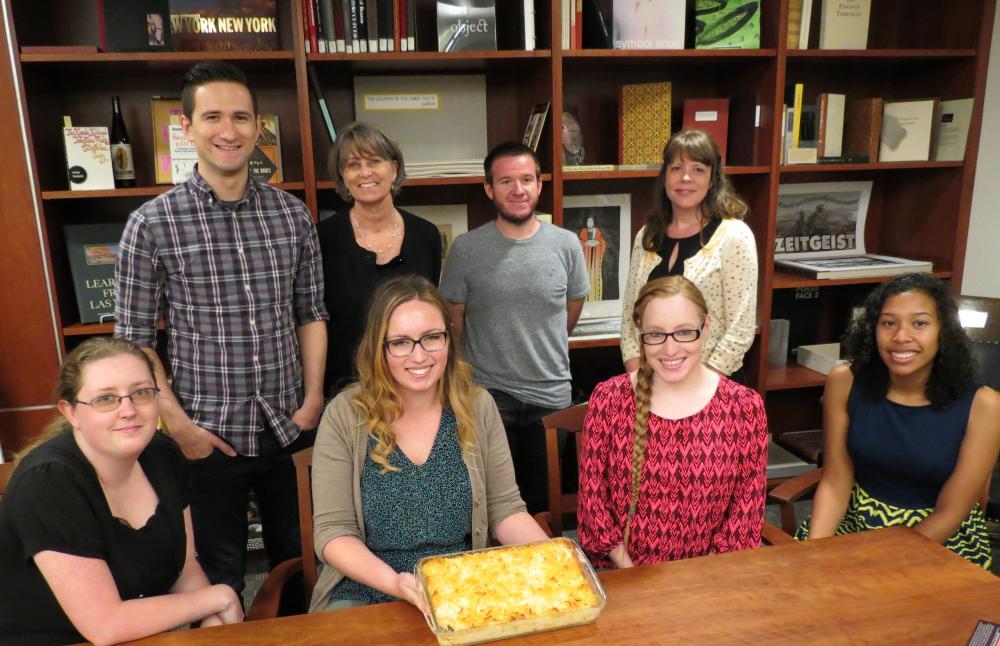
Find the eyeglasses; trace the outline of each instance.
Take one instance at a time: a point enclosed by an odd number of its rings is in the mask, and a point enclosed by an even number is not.
[[[681,329],[670,333],[664,332],[649,332],[640,334],[641,340],[644,345],[660,345],[665,343],[667,339],[672,337],[677,343],[688,343],[693,342],[699,339],[701,335],[704,325],[704,321],[697,329]]]
[[[74,400],[75,403],[91,406],[95,411],[102,412],[110,412],[116,410],[120,407],[122,400],[128,398],[133,404],[138,406],[152,403],[158,397],[159,389],[155,387],[145,387],[139,388],[128,394],[120,396],[111,393],[100,395],[88,401]]]
[[[418,339],[414,339],[405,337],[386,340],[384,345],[391,356],[398,357],[402,357],[409,356],[413,351],[417,343],[427,352],[437,352],[443,349],[447,345],[448,333],[441,330],[441,332],[433,332],[423,335]]]

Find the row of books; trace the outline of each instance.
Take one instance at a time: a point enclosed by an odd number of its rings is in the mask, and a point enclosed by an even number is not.
[[[819,93],[814,104],[804,105],[804,84],[795,84],[788,89],[783,117],[782,138],[782,164],[895,162],[910,161],[961,161],[964,156],[973,107],[973,98],[942,100],[936,98],[912,100],[886,101],[881,97],[853,98],[841,93]]]
[[[668,81],[661,82],[628,84],[620,86],[618,96],[618,141],[617,164],[590,163],[603,160],[588,160],[577,108],[568,105],[563,116],[564,169],[569,172],[583,171],[643,170],[660,167],[663,147],[673,131],[672,125],[672,83]],[[751,97],[735,97],[731,98],[688,98],[684,99],[682,129],[694,128],[707,132],[719,146],[723,162],[750,165],[756,164],[760,117],[760,105]],[[735,127],[730,129],[731,120]]]
[[[68,117],[64,117],[63,137],[69,190],[110,190],[115,188],[109,132],[107,126],[73,126]],[[152,122],[155,180],[156,184],[176,184],[187,180],[197,161],[197,151],[185,136],[180,121],[182,111],[181,100],[152,97],[150,109]],[[251,174],[259,180],[270,183],[283,182],[280,125],[278,114],[261,114],[262,128],[256,147],[249,161]]]
[[[301,0],[306,53],[368,53],[433,49],[434,45],[418,42],[418,30],[423,36],[434,32],[437,52],[466,51],[494,51],[500,47],[507,49],[534,50],[536,46],[534,0],[512,0],[498,4],[495,0],[437,0],[432,4],[415,0]]]
[[[867,45],[871,10],[871,0],[822,0],[821,15],[819,27],[819,49],[865,49]],[[786,46],[789,49],[808,49],[814,0],[789,0],[789,13]]]
[[[687,0],[646,0],[639,2],[632,0],[561,0],[562,24],[561,41],[563,49],[597,48],[614,49],[684,49],[688,34],[692,34],[691,43],[696,49],[756,49],[760,47],[760,0],[696,0],[692,17],[687,14]]]

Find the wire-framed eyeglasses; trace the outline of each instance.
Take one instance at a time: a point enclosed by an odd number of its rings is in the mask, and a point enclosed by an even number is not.
[[[111,393],[102,394],[88,401],[74,400],[75,403],[91,406],[95,411],[102,412],[110,412],[116,410],[120,407],[122,400],[128,398],[135,405],[139,406],[152,403],[158,397],[159,389],[155,387],[143,387],[135,390],[128,394],[119,396]]]
[[[672,332],[648,332],[639,334],[643,345],[660,345],[665,343],[667,339],[672,337],[677,343],[688,343],[696,341],[700,338],[705,323],[703,322],[697,329],[683,329]]]
[[[396,357],[402,357],[409,356],[413,351],[417,343],[427,352],[438,352],[446,347],[449,334],[445,331],[426,333],[418,339],[404,337],[389,339],[384,342],[384,346],[390,355]]]

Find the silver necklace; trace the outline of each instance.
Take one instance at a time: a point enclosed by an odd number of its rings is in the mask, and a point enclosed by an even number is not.
[[[361,228],[354,213],[350,213],[350,217],[351,221],[363,245],[370,251],[378,255],[383,253],[391,249],[398,232],[399,219],[394,211],[393,216],[393,226],[390,238],[386,246],[380,249],[376,249],[367,238],[364,232]]]

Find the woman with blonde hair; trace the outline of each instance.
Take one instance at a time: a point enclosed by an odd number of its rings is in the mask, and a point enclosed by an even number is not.
[[[643,346],[637,373],[627,373],[598,384],[592,394],[583,426],[586,436],[581,455],[578,517],[581,546],[597,566],[627,567],[758,547],[760,543],[766,489],[767,425],[763,402],[757,393],[704,366],[702,355],[706,337],[715,323],[698,288],[683,276],[671,276],[646,283],[633,307],[634,322]]]
[[[374,126],[359,122],[349,125],[339,133],[330,153],[328,163],[330,175],[337,180],[337,193],[347,202],[347,206],[318,224],[317,230],[323,260],[325,304],[330,316],[328,324],[328,348],[323,390],[331,396],[356,378],[353,369],[354,356],[361,337],[364,314],[372,294],[378,285],[393,277],[408,274],[420,275],[437,285],[440,278],[442,259],[441,237],[435,225],[395,205],[394,200],[401,190],[406,174],[402,151],[389,135]]]
[[[322,566],[309,610],[320,611],[400,599],[421,606],[412,569],[417,560],[427,556],[486,547],[491,533],[501,545],[545,539],[544,533],[526,511],[516,485],[506,434],[490,394],[472,383],[470,366],[462,361],[444,301],[429,280],[411,275],[392,279],[378,288],[373,296],[356,361],[359,380],[331,401],[321,420],[314,449],[312,475],[315,544]]]
[[[175,442],[157,431],[157,388],[150,360],[134,343],[121,339],[97,337],[86,340],[68,355],[60,371],[57,386],[59,418],[45,431],[37,446],[21,455],[0,506],[0,640],[5,644],[60,644],[84,641],[106,644],[136,639],[198,621],[204,626],[242,621],[242,602],[228,585],[210,585],[195,556],[190,512],[187,462]]]
[[[655,182],[654,207],[635,239],[630,258],[629,273],[623,303],[621,350],[626,372],[638,369],[641,345],[631,311],[639,291],[649,281],[670,275],[682,275],[692,281],[701,292],[713,319],[713,326],[703,339],[703,360],[707,366],[742,383],[746,381],[742,369],[743,357],[753,341],[756,313],[758,263],[754,235],[743,221],[749,212],[748,206],[735,192],[723,170],[720,149],[707,133],[689,128],[674,134],[664,148],[662,166]]]

